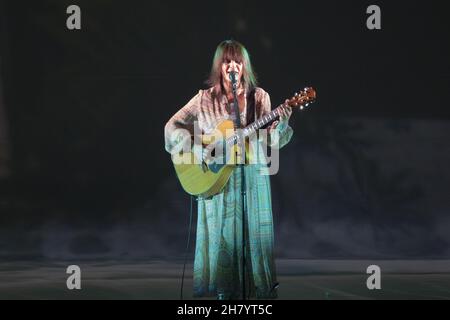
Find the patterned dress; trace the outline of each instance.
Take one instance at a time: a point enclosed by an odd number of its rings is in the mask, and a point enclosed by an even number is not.
[[[241,180],[240,169],[235,169],[223,190],[218,194],[206,199],[198,198],[198,214],[194,270],[194,297],[202,297],[222,295],[226,299],[242,299],[242,221]],[[247,200],[246,236],[247,242],[246,256],[246,295],[263,299],[276,298],[276,276],[274,258],[274,239],[270,183],[266,164],[251,164],[244,166]],[[169,120],[165,127],[165,149],[170,153],[178,152],[188,137],[179,133],[181,128],[192,133],[194,122],[197,121],[202,133],[209,133],[221,120],[233,118],[233,113],[225,96],[220,99],[214,98],[214,88],[202,90]],[[262,156],[263,147],[281,147],[290,141],[293,132],[287,122],[281,122],[271,133],[267,144],[258,143],[258,151]],[[270,97],[262,88],[255,88],[255,120],[271,111]],[[241,115],[242,124],[246,126],[246,105]]]

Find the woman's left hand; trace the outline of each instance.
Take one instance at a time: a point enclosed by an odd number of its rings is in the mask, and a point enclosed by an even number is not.
[[[288,122],[290,117],[292,114],[292,108],[288,106],[285,104],[280,107],[280,121],[276,121],[270,126],[269,127],[269,132],[270,132],[276,128],[280,122],[286,123]],[[285,103],[289,102],[288,101],[287,99]]]
[[[292,114],[292,108],[287,105],[287,102],[290,100],[286,100],[284,105],[282,105],[280,109],[281,109],[280,116],[280,121],[285,122],[287,122]]]

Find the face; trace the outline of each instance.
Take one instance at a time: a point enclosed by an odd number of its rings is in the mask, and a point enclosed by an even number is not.
[[[229,74],[233,71],[237,73],[238,86],[240,86],[240,81],[242,76],[243,68],[243,63],[240,61],[231,60],[227,60],[222,63],[221,73],[222,71],[222,79],[223,77],[225,83],[229,83],[231,86],[231,82]]]

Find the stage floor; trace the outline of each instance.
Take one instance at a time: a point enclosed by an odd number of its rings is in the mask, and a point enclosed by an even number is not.
[[[178,262],[153,261],[124,263],[111,261],[99,262],[77,262],[72,261],[63,263],[35,262],[0,262],[0,299],[179,299],[182,267],[182,263]],[[337,260],[277,260],[277,268],[279,287],[279,299],[450,299],[450,260],[373,261]],[[68,290],[66,286],[66,267],[72,264],[78,264],[81,269],[81,290]],[[374,264],[381,268],[381,290],[367,290],[366,281],[369,276],[366,272],[367,267]],[[186,267],[184,298],[192,299],[192,264]]]

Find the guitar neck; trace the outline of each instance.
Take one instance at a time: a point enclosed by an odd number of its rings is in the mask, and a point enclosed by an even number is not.
[[[264,126],[277,119],[280,115],[282,106],[286,105],[292,108],[295,107],[299,107],[302,109],[315,101],[316,97],[316,91],[311,87],[307,87],[299,93],[296,93],[295,96],[290,99],[286,100],[284,104],[280,105],[269,113],[262,117],[243,129],[226,140],[226,143],[230,145],[236,143],[241,136],[245,138],[251,135]]]
[[[279,117],[280,113],[280,109],[281,105],[275,109],[261,118],[257,120],[250,125],[245,128],[244,128],[243,132],[245,137],[246,137],[252,134],[262,127],[275,120]]]
[[[278,118],[280,114],[280,110],[281,106],[278,106],[276,109],[272,110],[272,111],[261,118],[257,120],[243,129],[242,132],[244,138],[249,136],[254,133],[259,129]],[[227,139],[227,144],[231,145],[232,144],[236,143],[240,135],[236,134]]]

